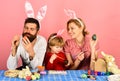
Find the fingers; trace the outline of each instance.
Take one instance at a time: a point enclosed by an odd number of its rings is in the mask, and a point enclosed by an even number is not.
[[[15,35],[13,38],[12,42],[12,46],[18,46],[20,40],[20,36],[19,35]]]
[[[23,44],[26,45],[30,44],[30,43],[29,39],[25,36],[21,39],[23,40]]]
[[[80,52],[77,56],[85,55],[84,54],[84,52]]]
[[[81,62],[84,58],[84,52],[80,52],[77,56],[77,60],[78,58]]]
[[[50,59],[50,63],[54,63],[53,62],[56,58],[57,56],[54,54],[53,54]]]

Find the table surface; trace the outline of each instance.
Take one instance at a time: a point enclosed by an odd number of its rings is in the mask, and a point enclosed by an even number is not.
[[[87,73],[87,71],[83,70],[67,70],[67,74],[66,75],[56,74],[51,74],[41,75],[40,79],[34,81],[94,81],[94,80],[89,79],[91,78],[84,79],[80,77],[82,75],[80,74]],[[0,81],[27,81],[25,79],[15,78],[13,78],[5,77],[4,74],[5,71],[4,70],[0,70]],[[96,76],[96,80],[95,81],[108,81],[107,78],[107,76],[101,76],[103,75],[99,76]]]

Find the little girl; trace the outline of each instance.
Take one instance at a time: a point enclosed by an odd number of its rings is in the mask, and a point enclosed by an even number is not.
[[[48,44],[45,58],[45,69],[48,70],[64,70],[67,68],[65,66],[67,63],[66,57],[64,53],[63,52],[64,41],[62,37],[58,35],[56,34],[58,33],[54,33],[52,34],[51,34],[48,40]]]

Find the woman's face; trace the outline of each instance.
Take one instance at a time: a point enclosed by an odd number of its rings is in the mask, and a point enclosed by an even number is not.
[[[80,27],[73,22],[71,23],[69,23],[68,28],[68,33],[72,38],[76,38],[80,36],[81,36],[83,29],[84,28]]]

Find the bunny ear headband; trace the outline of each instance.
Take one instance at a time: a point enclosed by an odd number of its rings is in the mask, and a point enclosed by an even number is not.
[[[69,9],[65,10],[67,9],[64,9],[65,14],[71,18],[73,18],[77,20],[81,25],[83,28],[84,26],[83,22],[76,17],[76,15],[75,11]]]
[[[32,6],[30,2],[26,1],[25,4],[25,11],[27,15],[27,17],[35,18],[34,13],[33,7]],[[38,10],[38,12],[36,18],[37,20],[41,22],[45,16],[46,14],[47,9],[47,5],[46,5],[42,7]]]
[[[49,42],[56,37],[61,37],[61,36],[64,31],[64,29],[60,30],[57,32],[57,35],[53,36],[49,39]]]

